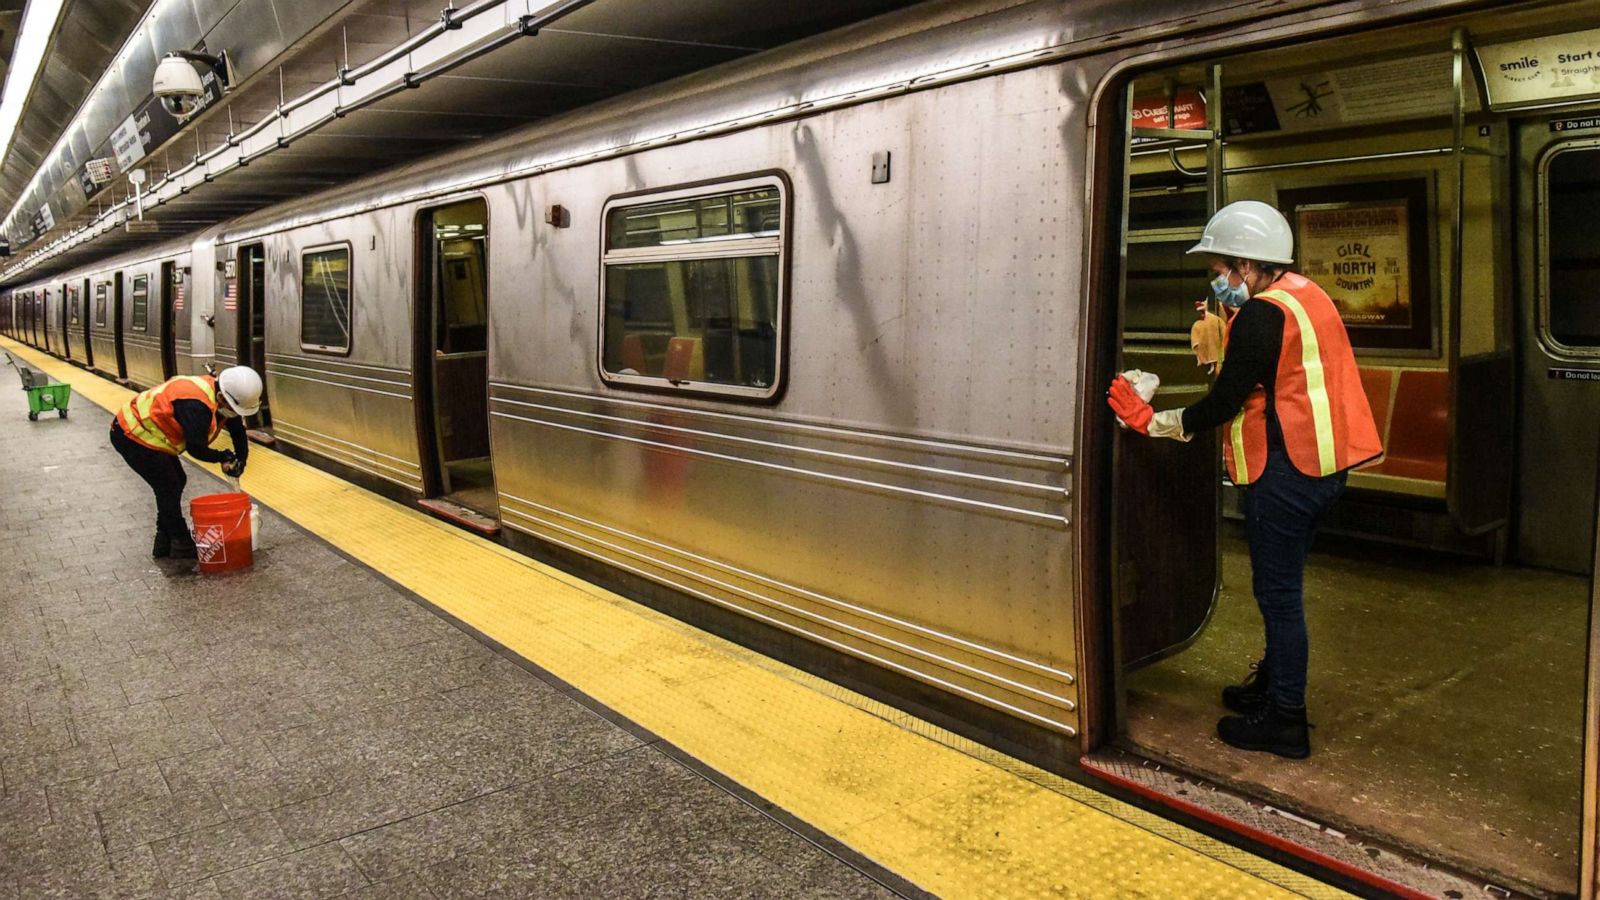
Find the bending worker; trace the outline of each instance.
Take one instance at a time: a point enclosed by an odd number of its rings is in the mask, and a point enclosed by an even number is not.
[[[1303,574],[1316,524],[1343,490],[1349,470],[1381,456],[1382,446],[1344,325],[1335,304],[1317,284],[1290,270],[1294,240],[1287,220],[1271,205],[1243,200],[1219,209],[1190,253],[1207,255],[1216,299],[1236,311],[1228,323],[1222,367],[1208,396],[1188,408],[1155,412],[1122,375],[1113,380],[1108,398],[1119,419],[1138,433],[1187,441],[1196,433],[1226,425],[1222,451],[1230,480],[1241,487],[1255,596],[1265,624],[1265,657],[1243,683],[1223,689],[1223,704],[1235,713],[1218,721],[1218,737],[1234,747],[1301,759],[1310,754],[1306,709],[1308,641],[1303,602]]]
[[[157,509],[156,530],[152,557],[195,558],[197,549],[180,504],[187,477],[179,457],[185,452],[204,462],[221,462],[224,473],[236,478],[244,472],[249,446],[243,419],[258,412],[263,388],[261,376],[248,366],[233,366],[215,376],[178,376],[136,396],[114,416],[110,431],[111,444],[154,491]],[[210,446],[225,426],[230,434],[234,450],[213,450]]]

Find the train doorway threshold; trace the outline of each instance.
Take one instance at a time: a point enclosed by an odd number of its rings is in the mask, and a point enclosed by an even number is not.
[[[1299,838],[1320,853],[1363,837],[1354,861],[1386,879],[1407,866],[1391,867],[1386,857],[1436,860],[1485,882],[1537,897],[1573,894],[1579,865],[1584,683],[1589,583],[1586,577],[1329,539],[1320,540],[1306,574],[1306,610],[1312,647],[1308,699],[1313,755],[1303,762],[1234,750],[1215,737],[1222,686],[1240,681],[1260,652],[1262,626],[1250,589],[1249,559],[1242,542],[1231,536],[1224,541],[1223,586],[1214,618],[1191,647],[1126,675],[1126,725],[1120,744],[1129,757],[1107,767],[1113,780],[1169,805],[1197,804],[1238,824],[1241,801],[1251,808],[1241,829],[1266,843]],[[1249,823],[1265,808],[1277,830]],[[1426,877],[1415,884],[1427,896],[1443,896]],[[1287,821],[1310,823],[1319,834],[1282,825]]]

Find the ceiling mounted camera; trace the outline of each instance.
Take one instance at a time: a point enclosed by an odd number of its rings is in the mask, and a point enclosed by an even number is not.
[[[219,56],[193,51],[173,51],[165,55],[157,66],[153,80],[153,93],[162,103],[167,112],[181,122],[186,121],[210,103],[206,79],[195,64],[199,63],[206,66],[219,84],[218,96],[229,87],[228,59],[225,52]]]

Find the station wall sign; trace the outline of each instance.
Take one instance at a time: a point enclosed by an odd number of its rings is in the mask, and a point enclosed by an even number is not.
[[[1600,97],[1600,28],[1590,30],[1475,47],[1475,53],[1487,88],[1490,108],[1498,111],[1583,101]]]
[[[30,224],[34,241],[55,227],[55,222],[52,210],[46,202],[32,218]]]
[[[114,158],[118,170],[126,172],[134,167],[151,152],[164,144],[179,132],[184,124],[167,111],[158,98],[150,97],[139,109],[122,121],[112,133],[106,146],[97,151],[96,156],[108,155]],[[197,104],[197,114],[221,99],[223,90],[220,81],[212,71],[206,71],[201,76],[204,93]],[[86,195],[93,196],[105,183],[96,181],[86,165],[78,174]]]

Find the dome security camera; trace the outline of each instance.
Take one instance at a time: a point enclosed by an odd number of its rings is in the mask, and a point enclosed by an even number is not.
[[[152,82],[152,93],[160,99],[167,112],[182,122],[193,116],[201,109],[207,92],[195,62],[204,63],[215,71],[224,89],[229,85],[226,56],[216,57],[191,51],[174,51],[166,54],[157,65]]]

